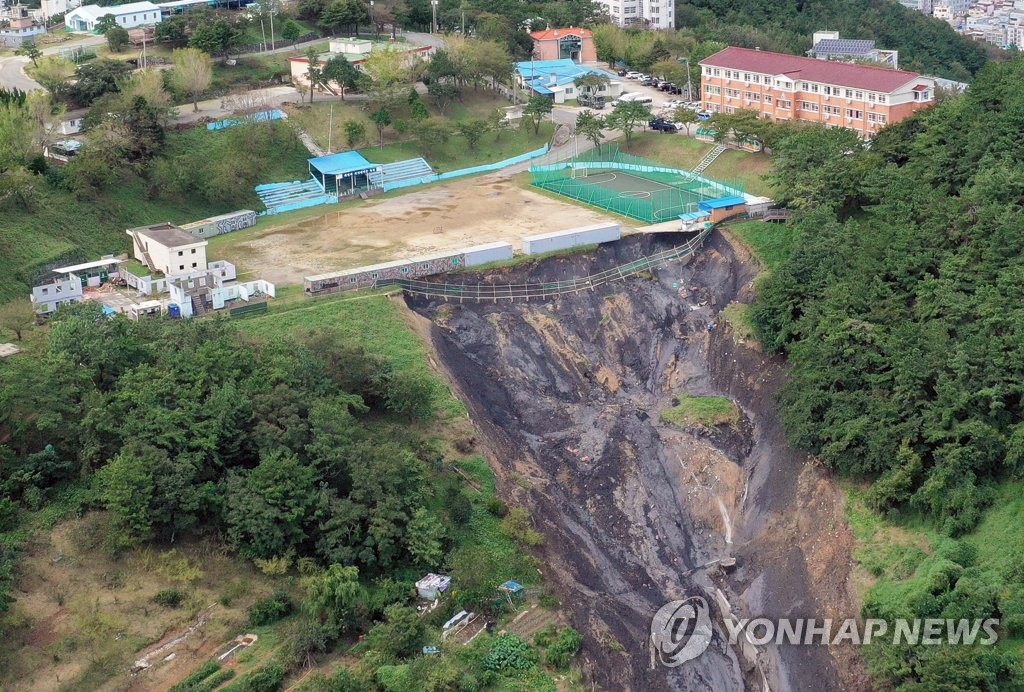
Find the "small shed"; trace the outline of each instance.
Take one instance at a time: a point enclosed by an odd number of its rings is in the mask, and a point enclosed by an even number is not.
[[[731,217],[747,212],[747,202],[745,198],[737,195],[702,201],[698,203],[698,209],[709,213],[711,223],[717,223]]]
[[[520,583],[512,579],[501,584],[497,589],[504,595],[510,606],[514,605],[513,600],[521,598],[525,593],[525,587]]]
[[[429,573],[416,583],[417,592],[420,598],[427,600],[435,600],[440,594],[445,592],[449,588],[451,581],[451,577]]]
[[[368,162],[360,153],[353,151],[348,151],[308,159],[309,172],[326,194],[336,194],[340,197],[383,190],[382,166]]]

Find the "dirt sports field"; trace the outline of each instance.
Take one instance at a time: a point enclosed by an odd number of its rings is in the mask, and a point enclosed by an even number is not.
[[[518,249],[523,236],[597,223],[607,220],[599,211],[561,202],[519,186],[513,181],[501,176],[485,176],[434,186],[390,198],[371,200],[361,204],[299,221],[267,226],[223,236],[212,243],[211,256],[233,261],[244,271],[277,283],[300,283],[304,276],[393,260],[404,256],[419,255],[497,241],[509,241]]]

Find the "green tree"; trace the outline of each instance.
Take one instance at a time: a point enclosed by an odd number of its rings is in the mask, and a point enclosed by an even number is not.
[[[479,143],[483,136],[490,128],[488,121],[483,119],[471,119],[462,121],[457,124],[457,133],[465,138],[470,151],[476,151]]]
[[[158,465],[167,461],[166,453],[145,443],[136,442],[128,445],[110,460],[98,475],[102,499],[106,507],[112,512],[115,527],[120,534],[114,541],[122,546],[149,539],[154,533],[152,507],[156,490],[155,470]]]
[[[316,470],[304,464],[293,454],[286,451],[278,450],[262,455],[259,464],[248,473],[234,473],[227,481],[226,518],[229,539],[242,553],[255,558],[270,558],[286,554],[296,549],[306,537],[306,523],[310,516],[315,500],[308,490],[316,485]]]
[[[15,52],[17,55],[26,57],[30,59],[34,66],[38,65],[38,60],[42,55],[42,51],[36,46],[34,42],[29,41],[23,43]]]
[[[387,402],[394,411],[416,418],[428,419],[432,412],[432,388],[428,397],[428,383],[414,375],[397,374],[388,376]],[[416,121],[411,125],[411,130],[428,153],[436,151],[437,147],[448,142],[452,133],[452,128],[450,122],[441,118],[433,117]]]
[[[326,84],[336,84],[341,90],[342,100],[344,100],[346,90],[355,88],[359,82],[360,74],[358,70],[342,55],[334,55],[322,65],[322,75],[323,79]]]
[[[392,123],[392,118],[390,112],[386,109],[382,107],[376,110],[369,115],[370,120],[374,123],[378,131],[380,146],[382,149],[383,145],[383,129]]]
[[[307,63],[307,70],[306,75],[310,85],[310,103],[313,104],[313,96],[317,88],[323,85],[324,81],[323,68],[323,64],[320,59],[319,54],[314,47],[310,47],[307,51],[306,55]]]
[[[629,145],[633,131],[638,127],[646,123],[652,117],[649,107],[645,104],[634,101],[621,101],[616,103],[614,109],[606,118],[606,124],[609,128],[618,129],[624,133],[626,140],[626,148]]]
[[[189,46],[209,55],[221,55],[226,57],[232,48],[237,45],[242,38],[243,34],[242,30],[225,17],[219,16],[209,21],[200,23],[191,31],[189,39]]]
[[[194,111],[198,112],[198,100],[201,94],[208,88],[212,78],[212,62],[208,54],[195,47],[174,49],[172,56],[171,82],[179,89],[190,96],[194,107]]]
[[[589,110],[584,110],[577,114],[575,129],[577,135],[591,141],[599,153],[603,136],[602,130],[606,127],[605,118],[596,114]]]
[[[574,85],[580,93],[587,94],[591,94],[599,91],[610,83],[610,78],[605,75],[591,72],[578,77],[574,81]]]
[[[333,639],[347,632],[353,621],[361,594],[361,589],[358,579],[359,570],[355,567],[347,567],[337,564],[331,564],[324,572],[310,576],[306,584],[306,596],[302,603],[303,611],[311,618],[320,623]]]
[[[346,139],[346,143],[349,149],[354,149],[365,140],[366,134],[366,127],[363,122],[356,120],[347,120],[344,125],[344,130]]]
[[[523,121],[532,125],[535,135],[539,134],[540,125],[544,118],[549,115],[553,110],[553,103],[552,99],[539,95],[532,95],[523,109]]]
[[[679,107],[673,111],[673,121],[684,126],[687,136],[689,136],[691,126],[699,122],[699,119],[695,111],[684,107]]]
[[[598,59],[606,62],[610,68],[614,68],[617,61],[624,60],[626,55],[627,39],[624,30],[612,23],[603,23],[593,27],[593,38]]]
[[[101,16],[95,25],[95,32],[99,34],[105,34],[109,31],[116,28],[121,28],[117,21],[116,17],[112,14],[108,14]]]
[[[119,26],[115,26],[105,32],[107,43],[110,50],[115,53],[119,53],[130,43],[129,35],[127,30]]]
[[[415,512],[406,530],[406,546],[408,551],[415,559],[419,565],[429,568],[439,565],[442,555],[442,542],[444,535],[444,529],[438,518],[423,508],[419,508]]]
[[[285,24],[282,30],[282,37],[286,40],[291,41],[294,48],[298,38],[303,34],[302,28],[298,23],[293,20],[289,19]]]
[[[17,340],[21,340],[25,330],[35,323],[35,313],[31,302],[27,299],[14,299],[0,304],[0,328],[13,333]]]
[[[425,630],[424,622],[412,608],[395,604],[385,608],[385,621],[376,625],[367,633],[366,640],[369,648],[397,659],[407,658],[419,653]]]
[[[67,95],[69,79],[75,74],[75,65],[69,61],[55,56],[47,56],[38,62],[35,70],[34,77],[51,95],[55,101],[62,99]]]

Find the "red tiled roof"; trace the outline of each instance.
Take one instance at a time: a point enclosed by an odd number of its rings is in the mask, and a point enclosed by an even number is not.
[[[783,74],[794,80],[811,81],[874,91],[889,93],[920,77],[919,73],[878,67],[827,61],[811,58],[736,47],[729,47],[700,61],[701,65],[771,74]]]
[[[590,30],[581,28],[571,27],[566,28],[561,28],[549,29],[542,31],[531,32],[530,35],[534,40],[549,40],[559,38],[568,34],[580,36],[582,38],[591,38],[593,34]]]

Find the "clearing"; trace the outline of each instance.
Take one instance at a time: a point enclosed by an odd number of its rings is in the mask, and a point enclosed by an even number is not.
[[[277,283],[298,283],[308,275],[388,261],[399,257],[429,253],[498,241],[507,241],[518,247],[523,236],[607,221],[607,217],[594,209],[569,204],[523,188],[500,173],[417,189],[391,197],[380,197],[355,206],[335,207],[319,216],[281,223],[272,219],[253,228],[217,237],[210,241],[211,255],[232,261],[249,272]]]

